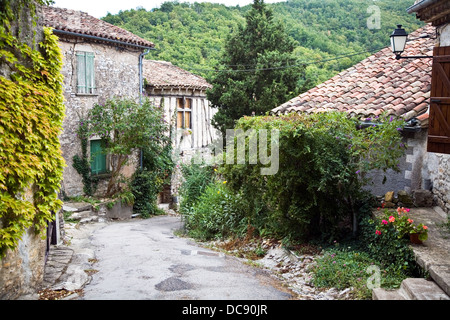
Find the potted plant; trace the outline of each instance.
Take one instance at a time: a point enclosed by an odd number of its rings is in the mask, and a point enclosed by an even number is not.
[[[411,243],[416,244],[422,244],[422,242],[428,239],[428,228],[426,225],[420,224],[416,226],[414,226],[414,227],[409,233]]]
[[[414,225],[414,220],[410,217],[408,208],[398,207],[396,213],[385,209],[384,214],[380,219],[379,226],[376,231],[376,234],[379,235],[383,232],[388,232],[394,230],[397,234],[398,238],[405,238],[409,239],[411,243],[420,244],[428,238],[428,227],[423,224]]]

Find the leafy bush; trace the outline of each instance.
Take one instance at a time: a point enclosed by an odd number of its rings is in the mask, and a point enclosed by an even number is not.
[[[180,209],[179,209],[182,214],[188,213],[196,202],[197,202],[204,191],[209,184],[213,181],[214,177],[214,168],[211,166],[207,166],[203,164],[196,164],[193,162],[189,165],[181,164],[181,171],[184,179],[180,189],[179,194],[181,198],[180,205]]]
[[[131,191],[134,197],[133,212],[138,213],[144,218],[147,218],[160,212],[157,203],[157,196],[160,191],[163,184],[163,180],[159,176],[158,172],[153,171],[149,171],[145,169],[138,169],[134,174],[131,181],[130,185]]]
[[[209,240],[213,238],[223,238],[230,235],[240,235],[246,231],[247,225],[245,217],[242,213],[240,206],[242,200],[240,196],[235,194],[228,189],[225,184],[227,182],[214,181],[207,185],[193,206],[184,211],[185,225],[190,236],[204,240]]]
[[[367,193],[362,190],[362,186],[366,183],[365,174],[372,169],[397,169],[398,159],[403,154],[405,147],[401,142],[400,130],[402,121],[389,118],[380,118],[378,123],[361,130],[355,120],[348,118],[344,113],[324,113],[308,115],[289,114],[285,116],[245,117],[240,119],[236,128],[245,131],[252,129],[259,130],[279,130],[279,171],[273,175],[261,175],[262,164],[249,164],[249,136],[246,137],[246,164],[224,164],[219,170],[235,194],[242,194],[242,207],[250,223],[255,226],[259,225],[260,232],[270,232],[284,238],[305,240],[314,237],[320,237],[325,240],[336,239],[346,227],[356,231],[358,204],[367,198]],[[237,146],[234,151],[236,157]],[[270,138],[268,144],[270,149]]]

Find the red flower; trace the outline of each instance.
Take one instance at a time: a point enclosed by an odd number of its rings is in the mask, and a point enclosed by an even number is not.
[[[381,231],[377,230],[376,231],[375,233],[378,235],[381,235]]]

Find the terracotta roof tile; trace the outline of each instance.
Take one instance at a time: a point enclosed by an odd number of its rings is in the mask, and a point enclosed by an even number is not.
[[[427,112],[428,101],[431,84],[431,59],[406,59],[396,60],[390,48],[386,47],[378,52],[321,84],[305,92],[272,110],[275,115],[293,111],[310,113],[320,111],[346,110],[350,115],[363,119],[375,115],[380,115],[383,111],[400,116],[407,120]],[[434,34],[435,28],[429,25],[412,32],[409,38],[414,40],[408,41],[403,56],[424,55],[432,55],[432,51],[435,44],[434,39],[417,37],[423,34]],[[421,120],[428,117],[420,117]]]
[[[43,24],[58,30],[76,33],[83,35],[89,35],[111,40],[116,40],[135,45],[147,47],[154,47],[153,43],[147,40],[143,39],[128,31],[96,18],[84,12],[62,8],[44,6],[42,7],[43,19]]]
[[[164,61],[144,60],[143,70],[144,76],[149,86],[156,88],[185,88],[205,90],[212,87],[204,78],[191,73],[168,62]]]

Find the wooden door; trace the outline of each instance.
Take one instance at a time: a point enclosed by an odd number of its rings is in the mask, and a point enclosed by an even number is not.
[[[430,109],[428,135],[427,151],[429,152],[450,154],[450,47],[435,47],[433,55],[432,82],[430,100]]]

